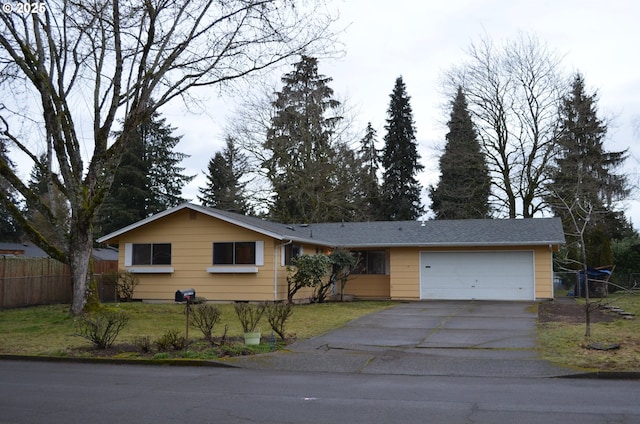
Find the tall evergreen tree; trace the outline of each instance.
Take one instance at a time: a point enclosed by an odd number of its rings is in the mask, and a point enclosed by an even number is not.
[[[416,178],[417,173],[425,168],[419,162],[413,117],[410,102],[403,79],[399,76],[396,80],[387,114],[388,114],[386,129],[387,133],[384,138],[385,144],[383,152],[382,161],[384,172],[382,187],[382,210],[386,220],[412,220],[417,218],[423,211],[420,198],[422,188]]]
[[[459,219],[488,218],[490,214],[489,198],[491,187],[491,180],[485,158],[470,116],[464,94],[460,86],[456,96],[452,103],[452,109],[448,125],[449,131],[446,137],[445,149],[439,161],[441,175],[437,187],[430,187],[431,208],[435,214],[436,219]]]
[[[574,77],[570,93],[564,97],[560,110],[560,133],[558,139],[559,147],[552,172],[549,190],[552,195],[549,201],[554,212],[563,219],[564,226],[568,236],[569,258],[582,263],[581,247],[578,243],[584,241],[587,261],[590,266],[608,265],[600,261],[611,261],[610,240],[623,238],[628,230],[628,224],[622,212],[614,211],[615,203],[625,198],[629,193],[626,176],[615,172],[626,160],[626,151],[608,152],[604,150],[604,141],[607,131],[607,125],[597,115],[597,97],[595,93],[590,95],[585,92],[585,84],[582,75],[578,74]],[[577,231],[583,229],[582,237],[577,238]]]
[[[122,158],[113,180],[109,193],[106,197],[97,219],[97,226],[104,235],[117,230],[147,217],[147,204],[149,197],[149,181],[148,177],[149,167],[143,139],[138,136],[127,144],[126,150],[122,154]]]
[[[274,192],[274,200],[270,210],[271,219],[283,222],[316,222],[337,221],[351,218],[354,206],[345,197],[344,180],[340,178],[337,172],[340,168],[340,143],[336,142],[334,132],[338,123],[342,118],[336,111],[340,104],[333,96],[333,91],[328,85],[332,79],[318,73],[317,58],[302,56],[300,62],[296,63],[293,70],[282,77],[283,89],[277,93],[273,106],[275,111],[264,147],[270,156],[263,163]]]
[[[242,180],[247,170],[248,164],[247,158],[242,153],[236,145],[232,137],[227,137],[226,146],[222,152],[218,152],[209,161],[206,174],[207,182],[206,186],[199,189],[201,196],[197,196],[204,206],[245,214],[249,213],[250,208],[247,200],[245,191],[247,182]]]
[[[7,242],[21,242],[22,232],[20,226],[12,216],[8,208],[8,204],[17,205],[19,204],[15,191],[7,181],[0,174],[0,185],[2,186],[0,192],[6,192],[7,196],[2,196],[0,203],[0,241]],[[15,167],[14,163],[8,158],[6,146],[1,136],[0,139],[0,164],[5,164],[11,168]]]
[[[150,165],[148,174],[150,198],[147,209],[149,215],[160,212],[170,207],[176,206],[186,201],[182,194],[182,189],[195,178],[195,175],[184,174],[185,168],[179,164],[190,155],[174,150],[182,137],[173,135],[176,129],[165,123],[165,118],[160,119],[160,114],[156,111],[148,121],[139,127],[138,133],[147,149],[147,160]]]
[[[25,212],[27,218],[39,232],[59,248],[61,249],[65,246],[69,230],[70,213],[68,205],[64,196],[60,189],[55,185],[51,183],[52,179],[48,178],[49,170],[41,168],[37,165],[32,168],[29,181],[29,185],[30,191],[37,195],[41,203],[46,205],[51,214],[55,216],[55,225],[52,224],[51,220],[43,215],[42,211],[35,207],[33,202],[27,204]],[[39,163],[44,164],[48,163],[46,155],[41,155],[39,159]]]
[[[360,148],[358,152],[358,157],[361,163],[361,175],[359,181],[359,205],[358,209],[361,219],[369,221],[373,221],[381,219],[380,207],[381,201],[380,185],[378,178],[378,173],[380,166],[380,152],[376,146],[377,141],[376,132],[370,121],[367,125],[365,136],[360,140]]]
[[[175,128],[168,125],[158,112],[154,112],[145,122],[136,129],[134,137],[127,143],[108,195],[98,216],[97,223],[104,235],[185,201],[181,196],[182,188],[195,177],[184,174],[184,168],[178,164],[189,155],[173,151],[182,138],[173,135]]]

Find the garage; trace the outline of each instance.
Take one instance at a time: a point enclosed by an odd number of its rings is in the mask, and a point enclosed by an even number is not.
[[[462,300],[467,299],[490,300],[535,300],[533,251],[470,251],[468,252],[420,252],[420,298],[426,300]]]

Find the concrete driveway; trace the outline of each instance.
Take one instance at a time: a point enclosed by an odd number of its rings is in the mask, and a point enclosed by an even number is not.
[[[234,359],[228,362],[244,367],[305,371],[334,372],[351,372],[379,374],[483,376],[487,377],[546,377],[567,374],[567,370],[555,367],[538,358],[536,350],[536,314],[530,310],[533,303],[521,302],[459,301],[425,301],[403,303],[389,309],[368,315],[355,320],[342,327],[317,337],[292,344],[287,351]]]

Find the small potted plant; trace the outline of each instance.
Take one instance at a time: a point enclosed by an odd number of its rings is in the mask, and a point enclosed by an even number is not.
[[[252,304],[246,302],[236,303],[234,306],[235,311],[241,323],[244,333],[245,345],[259,345],[261,334],[259,330],[256,331],[257,326],[261,318],[265,311],[265,306],[263,303],[257,304]]]

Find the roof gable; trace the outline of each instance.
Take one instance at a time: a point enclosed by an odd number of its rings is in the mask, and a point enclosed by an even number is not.
[[[185,209],[189,209],[220,220],[273,238],[277,240],[291,240],[301,242],[311,242],[317,244],[330,246],[331,244],[318,240],[308,240],[295,232],[294,228],[288,225],[269,221],[258,218],[202,206],[189,203],[185,203],[178,206],[171,208],[142,220],[99,238],[96,242],[103,243],[115,239],[122,235],[172,214]]]

